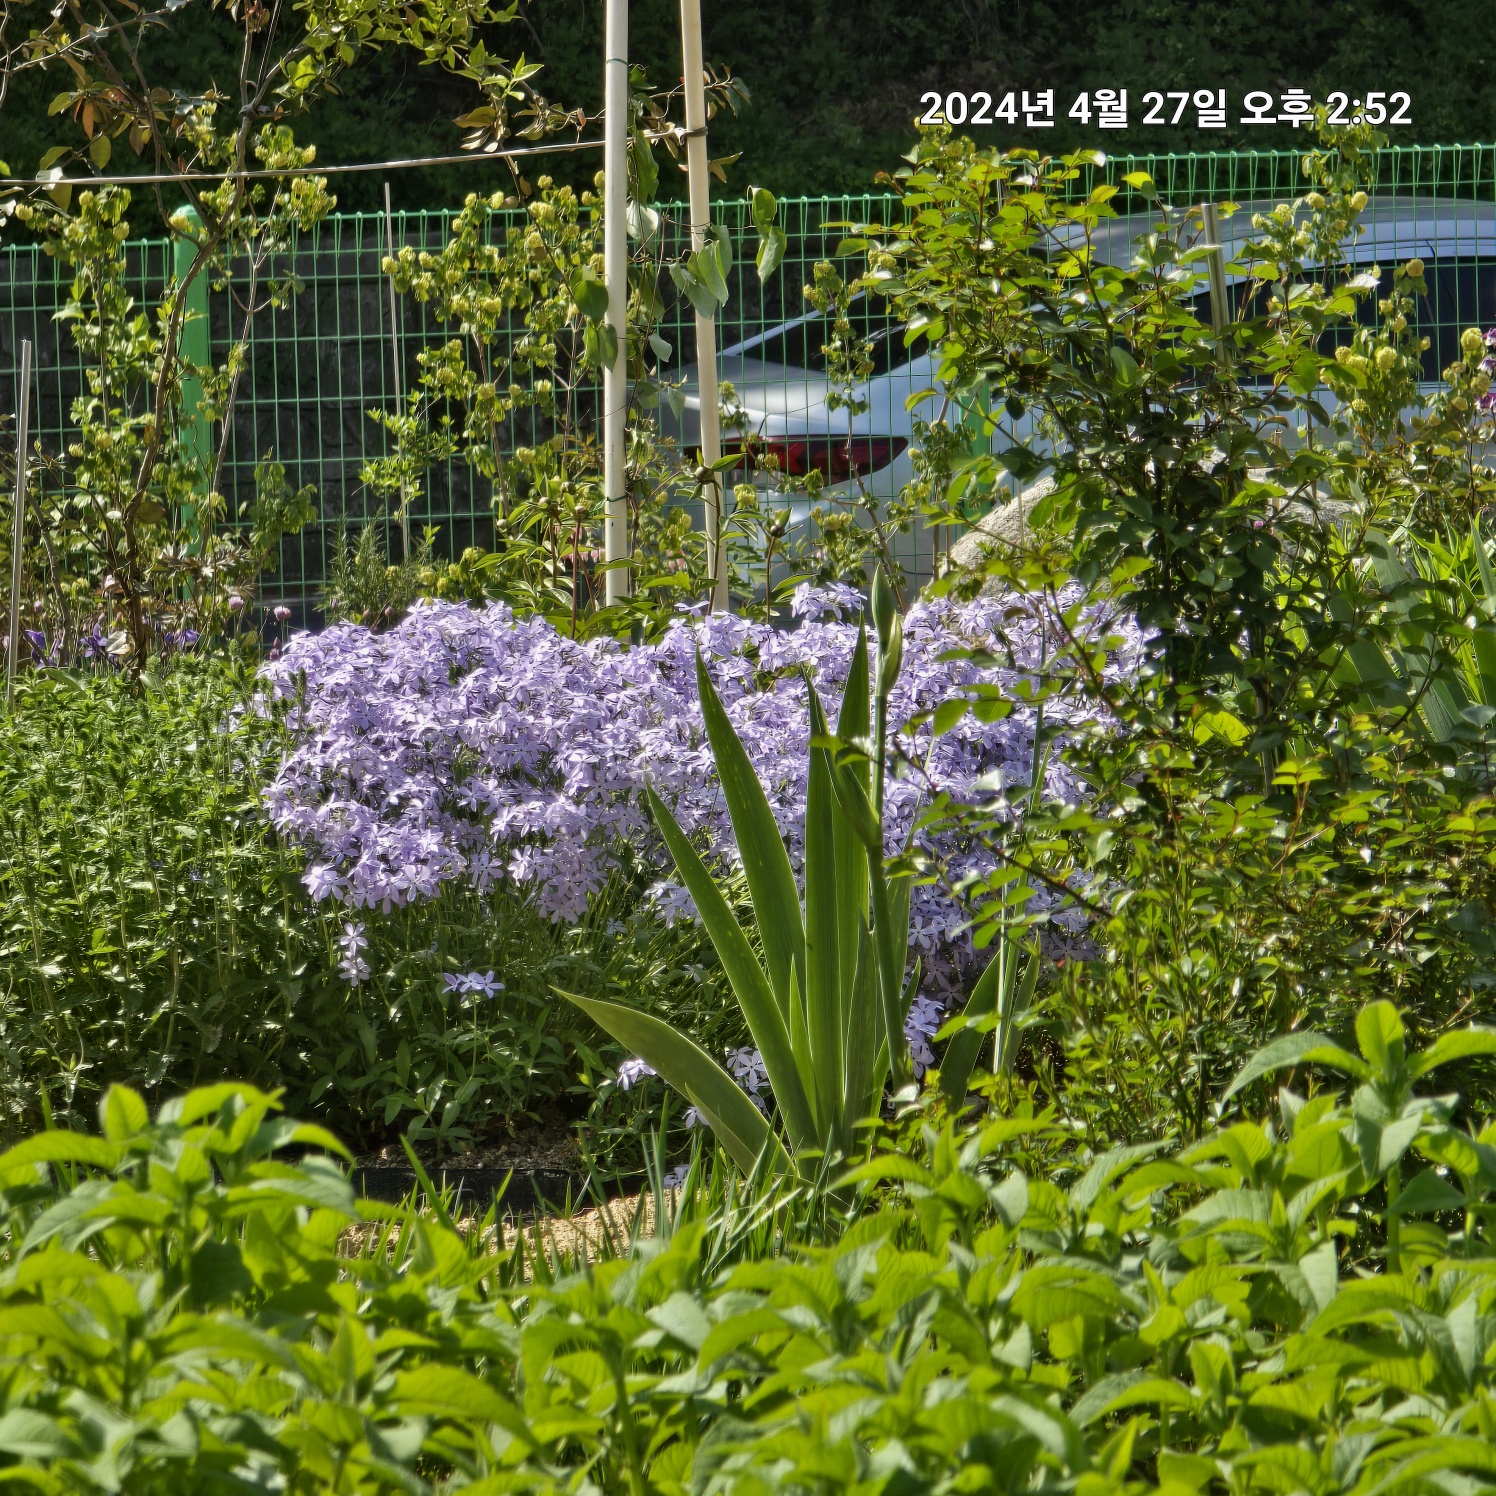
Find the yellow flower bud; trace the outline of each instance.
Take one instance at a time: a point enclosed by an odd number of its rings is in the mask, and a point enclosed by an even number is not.
[[[1315,211],[1322,211],[1326,205],[1326,201],[1322,194],[1318,192],[1311,192],[1306,196],[1305,201],[1309,207]]]
[[[1376,362],[1379,369],[1387,371],[1393,368],[1397,361],[1397,356],[1394,349],[1385,346],[1377,350],[1376,357]]]
[[[1336,348],[1334,356],[1337,363],[1343,367],[1349,363],[1351,356],[1351,349],[1347,346],[1343,345]]]
[[[1425,268],[1424,263],[1421,259],[1416,257],[1409,260],[1405,267],[1405,273],[1409,278],[1418,279],[1423,276]]]
[[[1350,198],[1350,205],[1354,211],[1359,213],[1367,206],[1368,197],[1365,191],[1358,191]]]
[[[1400,314],[1391,319],[1390,326],[1393,332],[1400,335],[1407,328],[1407,321],[1405,317]]]
[[[1480,355],[1484,349],[1484,339],[1480,330],[1474,327],[1469,327],[1461,335],[1460,346],[1467,358]]]

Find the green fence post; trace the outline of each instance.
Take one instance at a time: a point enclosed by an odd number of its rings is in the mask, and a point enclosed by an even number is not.
[[[183,372],[180,382],[182,416],[178,439],[184,458],[197,464],[200,476],[193,486],[199,495],[206,495],[211,481],[214,455],[211,423],[202,410],[204,395],[201,381],[196,375]],[[207,274],[200,272],[188,288],[179,354],[182,363],[207,366],[210,356]],[[179,232],[173,243],[173,272],[176,283],[181,286],[190,272],[196,255],[202,224],[194,208],[186,206],[173,215],[171,222]],[[195,506],[187,506],[181,518],[190,535],[190,547],[194,552],[201,547],[202,537]]]

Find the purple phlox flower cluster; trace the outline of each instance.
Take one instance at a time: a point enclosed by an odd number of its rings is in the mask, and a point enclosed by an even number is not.
[[[618,1068],[617,1081],[619,1089],[626,1092],[645,1078],[657,1075],[657,1071],[644,1060],[635,1056],[623,1061]]]
[[[672,927],[679,921],[697,921],[699,917],[693,898],[684,886],[670,880],[663,880],[652,885],[646,892],[646,898],[666,927]]]
[[[494,972],[490,970],[483,973],[476,972],[462,973],[443,973],[445,992],[465,995],[464,1004],[480,997],[492,1000],[504,987],[504,982],[496,981]]]
[[[798,585],[791,594],[790,609],[793,616],[815,622],[830,618],[846,618],[854,621],[862,614],[863,598],[860,590],[847,584],[835,583],[817,584],[806,582]]]
[[[713,865],[730,871],[739,861],[696,694],[695,659],[699,649],[761,782],[796,869],[802,860],[809,725],[805,673],[833,714],[859,634],[852,588],[820,588],[800,594],[801,624],[791,633],[728,614],[682,614],[656,643],[624,649],[611,640],[572,641],[540,618],[517,618],[507,606],[419,603],[400,624],[380,635],[352,623],[295,635],[262,676],[271,695],[295,700],[303,676],[307,691],[291,717],[299,738],[265,795],[278,831],[310,854],[304,883],[314,898],[387,911],[461,882],[482,891],[502,882],[520,886],[555,920],[576,921],[627,854],[659,869],[651,900],[666,920],[695,914],[648,814],[643,787],[652,785]],[[905,618],[905,664],[891,703],[891,721],[901,723],[978,684],[997,685],[1015,702],[1009,717],[986,724],[970,713],[932,745],[930,725],[899,736],[901,748],[928,772],[890,780],[885,798],[889,851],[903,846],[933,787],[967,803],[1026,783],[1032,761],[1035,712],[1015,694],[1020,681],[1034,682],[1057,646],[1041,606],[1008,595],[918,603]],[[914,889],[910,922],[929,985],[947,991],[963,982],[974,960],[960,902],[936,885]],[[990,849],[926,840],[924,850],[942,857],[952,880],[979,878],[997,866]],[[1096,619],[1093,630],[1123,636],[1108,668],[1118,675],[1135,671],[1143,643],[1135,626]],[[1081,788],[1055,751],[1044,769],[1046,793],[1075,801]],[[1045,721],[1062,734],[1087,711],[1070,700],[1051,700]],[[944,657],[961,648],[986,650],[1000,667]]]
[[[926,1070],[936,1063],[931,1042],[945,1020],[946,1014],[944,1005],[936,999],[918,995],[913,1001],[905,1021],[904,1034],[909,1047],[912,1068],[916,1078],[922,1077]]]
[[[365,925],[361,922],[345,922],[339,942],[342,957],[339,963],[339,971],[350,986],[357,987],[370,977],[371,970],[363,954],[368,948]]]
[[[1496,328],[1491,328],[1484,333],[1484,343],[1488,350],[1480,365],[1482,371],[1492,380],[1496,382]],[[1496,412],[1496,386],[1478,398],[1477,405],[1480,410],[1487,413]]]

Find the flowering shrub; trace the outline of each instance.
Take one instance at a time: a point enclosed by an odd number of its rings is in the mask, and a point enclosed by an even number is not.
[[[609,640],[572,641],[539,618],[518,619],[508,607],[423,604],[387,634],[348,624],[293,638],[263,674],[273,695],[298,698],[291,719],[300,739],[266,794],[276,828],[309,851],[306,885],[315,899],[386,909],[433,896],[443,885],[464,879],[482,892],[501,879],[526,887],[553,921],[578,919],[615,867],[668,868],[641,794],[648,781],[717,860],[730,867],[735,854],[694,687],[694,656],[702,649],[798,865],[809,731],[804,671],[827,700],[839,694],[856,640],[852,588],[798,592],[799,628],[790,633],[729,615],[683,616],[658,643],[625,650]],[[912,770],[887,787],[888,850],[900,849],[933,788],[964,798],[1001,783],[1026,783],[1032,764],[1034,716],[1013,689],[1035,675],[1046,647],[1043,615],[1006,597],[918,604],[905,619],[906,663],[894,700],[894,721],[905,721],[975,687],[998,688],[1013,706],[1008,716],[986,722],[973,710],[934,742],[929,722],[900,736]],[[937,990],[951,986],[967,946],[959,904],[938,887],[919,887],[913,897],[913,935]],[[989,870],[993,853],[975,845],[942,847],[955,878]],[[1074,799],[1080,786],[1053,754],[1045,771],[1047,794]],[[665,916],[689,911],[683,890],[661,882],[656,897]],[[1074,726],[1075,704],[1053,700],[1046,709],[1051,726]],[[986,668],[946,655],[974,647],[1005,663]],[[1129,669],[1139,644],[1130,632],[1112,668]]]

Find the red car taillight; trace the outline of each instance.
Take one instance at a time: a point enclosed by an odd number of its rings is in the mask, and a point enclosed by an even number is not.
[[[841,482],[856,473],[865,474],[885,468],[908,447],[905,438],[855,437],[850,439],[819,435],[803,438],[750,438],[746,441],[728,441],[723,444],[724,453],[743,454],[745,466],[751,469],[763,465],[763,457],[770,455],[777,459],[779,470],[789,477],[804,477],[814,468],[829,482]]]

